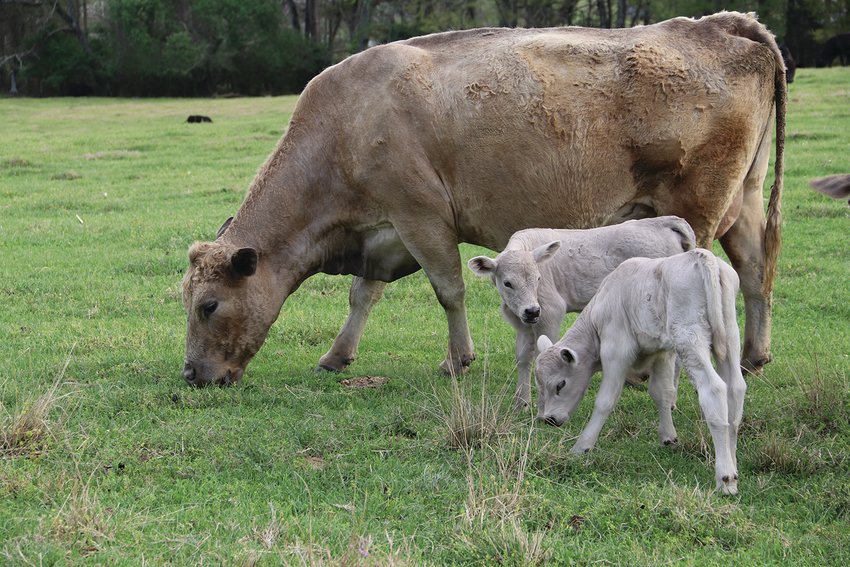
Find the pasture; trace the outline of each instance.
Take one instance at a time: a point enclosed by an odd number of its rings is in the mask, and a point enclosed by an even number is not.
[[[850,171],[850,68],[800,69],[789,93],[783,246],[774,298],[773,361],[761,376],[750,376],[738,454],[741,495],[725,498],[713,490],[711,441],[689,382],[682,381],[674,419],[681,441],[676,449],[657,447],[657,414],[645,388],[627,388],[593,451],[579,458],[567,452],[590,415],[598,377],[573,420],[559,429],[534,422],[531,414],[510,411],[515,377],[513,330],[499,318],[496,290],[465,269],[468,314],[478,357],[468,373],[454,381],[438,373],[448,336],[443,312],[422,272],[390,285],[372,314],[355,363],[341,375],[313,371],[346,317],[349,277],[314,276],[289,298],[263,347],[237,387],[192,389],[181,380],[186,322],[179,292],[189,243],[213,239],[220,224],[237,209],[254,174],[274,147],[290,116],[296,97],[204,100],[0,99],[0,360],[0,564],[321,564],[404,565],[658,564],[847,565],[850,551],[850,207],[810,190],[809,178]],[[213,123],[185,124],[189,114],[209,115]],[[462,246],[464,262],[485,249]]]

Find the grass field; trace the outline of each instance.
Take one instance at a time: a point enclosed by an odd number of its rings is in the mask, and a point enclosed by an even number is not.
[[[590,413],[595,385],[572,421],[560,429],[536,424],[530,415],[510,412],[514,373],[512,331],[498,316],[496,290],[466,272],[468,313],[479,360],[457,383],[438,373],[448,335],[442,311],[421,272],[391,285],[369,321],[356,363],[343,375],[313,372],[346,316],[349,277],[315,276],[288,300],[265,345],[236,388],[189,389],[180,378],[186,325],[178,291],[191,241],[212,239],[221,222],[238,208],[247,186],[285,128],[295,97],[220,100],[0,99],[0,349],[0,564],[409,564],[510,565],[551,564],[848,565],[850,553],[850,207],[809,190],[809,178],[850,171],[850,68],[801,69],[790,89],[784,210],[784,245],[776,288],[772,362],[761,376],[750,378],[738,456],[741,495],[727,498],[713,492],[713,451],[690,384],[682,383],[675,419],[681,444],[676,449],[657,448],[655,407],[644,389],[628,388],[605,428],[595,451],[580,458],[567,453]],[[346,388],[340,381],[365,375],[389,378],[385,386],[369,389]],[[185,124],[187,114],[211,115],[213,124]],[[464,260],[483,250],[464,245]]]

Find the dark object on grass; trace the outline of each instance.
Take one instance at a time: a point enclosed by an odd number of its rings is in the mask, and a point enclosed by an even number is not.
[[[185,122],[190,123],[198,123],[207,122],[211,123],[213,121],[210,117],[202,115],[190,115]]]
[[[833,61],[837,56],[840,65],[846,65],[850,64],[850,32],[846,32],[835,35],[829,38],[824,45],[823,49],[817,61],[817,67],[831,67]]]
[[[825,177],[814,179],[809,182],[810,186],[816,190],[826,195],[836,199],[841,199],[850,197],[850,174],[838,174]],[[850,205],[850,199],[847,204]]]

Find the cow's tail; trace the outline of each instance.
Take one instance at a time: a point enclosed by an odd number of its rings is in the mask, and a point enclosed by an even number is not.
[[[702,280],[706,305],[706,313],[711,333],[712,349],[716,358],[720,360],[725,360],[727,356],[727,333],[723,308],[721,275],[718,260],[712,252],[702,249],[697,249],[693,252],[696,256],[699,274]]]
[[[767,298],[772,291],[781,244],[781,198],[783,187],[785,130],[785,124],[787,100],[786,71],[781,52],[774,37],[765,26],[759,23],[753,13],[743,14],[732,12],[725,12],[706,17],[721,25],[728,33],[763,44],[772,51],[774,62],[774,95],[776,136],[775,143],[774,182],[771,188],[767,212],[767,221],[763,241],[764,267],[762,291]]]

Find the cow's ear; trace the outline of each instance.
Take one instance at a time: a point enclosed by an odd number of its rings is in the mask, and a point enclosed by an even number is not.
[[[480,277],[488,277],[492,276],[496,269],[497,263],[495,260],[485,256],[472,257],[468,262],[468,268]]]
[[[545,335],[539,335],[537,342],[537,346],[538,352],[542,353],[547,350],[553,346],[553,344],[549,337]]]
[[[554,241],[535,248],[532,253],[535,261],[539,264],[551,259],[559,249],[561,244],[560,241]]]
[[[258,254],[256,250],[252,248],[241,248],[231,255],[231,267],[235,275],[242,277],[247,277],[253,275],[256,271],[258,259]]]
[[[230,225],[233,220],[233,217],[231,216],[224,222],[218,230],[216,238],[217,238],[221,237]]]
[[[560,350],[560,355],[563,360],[568,364],[578,364],[578,357],[575,351],[567,347],[565,347]]]

